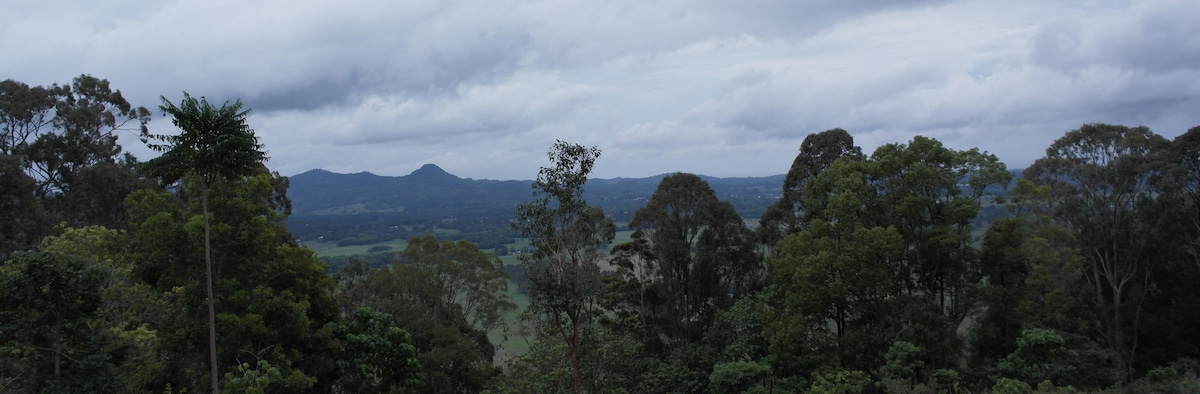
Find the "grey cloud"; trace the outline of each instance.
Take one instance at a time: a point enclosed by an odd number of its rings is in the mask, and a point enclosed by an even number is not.
[[[1157,73],[1186,69],[1194,70],[1200,67],[1200,42],[1195,38],[1200,36],[1200,25],[1195,21],[1200,20],[1200,3],[1177,1],[1145,4],[1137,10],[1137,18],[1123,29],[1115,31],[1103,29],[1100,39],[1104,41],[1099,49],[1094,60],[1120,65],[1127,68]]]
[[[1034,157],[1054,138],[1084,122],[1146,124],[1164,134],[1198,121],[1193,114],[1200,94],[1200,4],[1186,1],[1005,2],[914,0],[711,2],[672,0],[442,2],[434,0],[294,3],[236,2],[231,0],[92,3],[78,6],[50,1],[22,3],[0,16],[0,50],[23,55],[0,58],[6,76],[34,84],[64,82],[83,72],[109,79],[138,105],[156,106],[160,94],[176,100],[181,90],[214,98],[241,98],[254,110],[251,121],[272,154],[271,166],[290,174],[317,167],[346,172],[371,171],[400,176],[429,161],[465,177],[532,178],[554,138],[598,146],[606,151],[597,169],[599,176],[640,176],[672,171],[704,172],[716,175],[763,175],[784,172],[805,134],[835,127],[846,128],[869,150],[880,144],[907,141],[917,134],[932,135],[955,147],[979,146],[1016,162]],[[150,127],[162,132],[170,123],[157,118]]]
[[[1078,52],[1081,44],[1081,27],[1078,20],[1061,19],[1042,26],[1030,41],[1031,56],[1034,61],[1044,66],[1061,71],[1068,71],[1077,67],[1082,61]]]

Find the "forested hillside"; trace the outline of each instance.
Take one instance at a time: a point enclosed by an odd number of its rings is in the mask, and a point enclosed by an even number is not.
[[[0,392],[316,392],[527,393],[572,392],[728,393],[739,392],[1194,392],[1200,389],[1200,240],[1200,126],[1170,140],[1145,127],[1089,123],[1063,133],[1032,166],[1015,175],[999,158],[979,149],[956,150],[923,135],[865,152],[844,129],[797,135],[798,155],[783,177],[718,180],[684,172],[646,179],[588,179],[604,150],[561,141],[549,145],[549,162],[529,181],[483,181],[457,178],[430,164],[403,178],[313,171],[289,179],[271,171],[242,101],[213,103],[200,96],[164,97],[156,111],[131,104],[105,80],[83,74],[68,85],[33,86],[7,79],[0,86]],[[382,266],[351,258],[335,270],[297,239],[370,236],[385,225],[407,240]],[[522,246],[505,260],[463,237],[473,227],[478,234],[501,231]],[[161,155],[144,161],[126,154],[117,136],[134,134]],[[520,337],[528,349],[498,357],[495,337]],[[151,113],[161,113],[181,130],[179,134],[151,133]],[[521,289],[510,288],[512,269],[520,270]],[[760,209],[746,202],[773,195]]]

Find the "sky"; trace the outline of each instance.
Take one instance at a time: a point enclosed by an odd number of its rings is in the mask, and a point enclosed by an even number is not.
[[[162,97],[177,103],[185,91],[217,103],[240,99],[252,110],[249,121],[269,153],[268,167],[287,176],[318,168],[336,172],[400,176],[431,162],[460,177],[480,179],[533,179],[549,162],[545,153],[557,139],[602,149],[592,177],[641,177],[679,171],[715,176],[764,176],[786,173],[805,135],[835,128],[847,129],[866,153],[883,144],[907,142],[918,135],[935,138],[953,149],[985,149],[1015,169],[1030,165],[1056,139],[1088,122],[1145,126],[1171,139],[1200,123],[1200,1],[1032,0],[787,0],[707,1],[685,0],[406,0],[352,1],[260,0],[7,1],[0,21],[0,77],[35,85],[63,84],[84,73],[106,79],[134,105],[153,109],[152,133],[177,133],[157,109]],[[154,157],[131,131],[118,141],[142,160]]]

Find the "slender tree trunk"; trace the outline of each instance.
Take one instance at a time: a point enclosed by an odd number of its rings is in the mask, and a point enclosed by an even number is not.
[[[579,322],[576,320],[572,320],[572,326],[573,336],[571,342],[571,355],[574,391],[576,393],[582,393],[582,380],[580,367],[579,354],[580,339],[579,336]]]
[[[582,393],[582,379],[579,360],[580,336],[580,332],[579,328],[581,315],[583,315],[582,310],[576,309],[574,315],[568,314],[572,328],[572,335],[569,342],[572,366],[574,393]],[[581,282],[580,274],[582,263],[579,257],[572,256],[573,275],[575,284],[579,285]]]
[[[218,372],[216,342],[215,325],[215,302],[213,286],[213,278],[211,256],[210,233],[210,227],[207,206],[207,186],[201,191],[202,197],[202,214],[204,215],[206,271],[207,287],[209,332],[210,370],[212,394],[218,394]]]
[[[54,338],[55,338],[53,359],[54,367],[54,379],[55,383],[61,385],[61,358],[63,349],[61,333],[62,331],[63,320],[60,316],[56,321],[54,332]]]

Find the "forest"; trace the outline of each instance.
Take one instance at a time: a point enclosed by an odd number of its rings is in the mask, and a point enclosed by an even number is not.
[[[865,153],[846,130],[834,129],[806,135],[774,201],[759,217],[744,217],[699,175],[679,173],[664,176],[651,196],[624,221],[587,200],[583,191],[602,149],[557,140],[508,222],[523,246],[513,254],[520,279],[489,247],[406,229],[407,242],[383,265],[352,258],[334,269],[289,231],[289,179],[265,167],[266,151],[246,119],[250,110],[240,101],[213,104],[201,96],[164,97],[155,110],[134,106],[105,80],[84,74],[65,85],[33,86],[10,79],[0,86],[0,392],[29,393],[298,393],[552,393],[860,393],[1199,392],[1200,382],[1200,296],[1194,285],[1200,277],[1200,126],[1169,139],[1145,127],[1089,123],[1065,132],[1032,165],[1017,173],[985,150],[954,150],[922,135]],[[132,135],[161,155],[143,162],[124,151],[117,136]],[[516,354],[497,355],[494,334],[523,340],[529,347]],[[154,134],[148,124],[158,115],[173,122],[180,134]],[[617,240],[618,227],[632,232]]]

